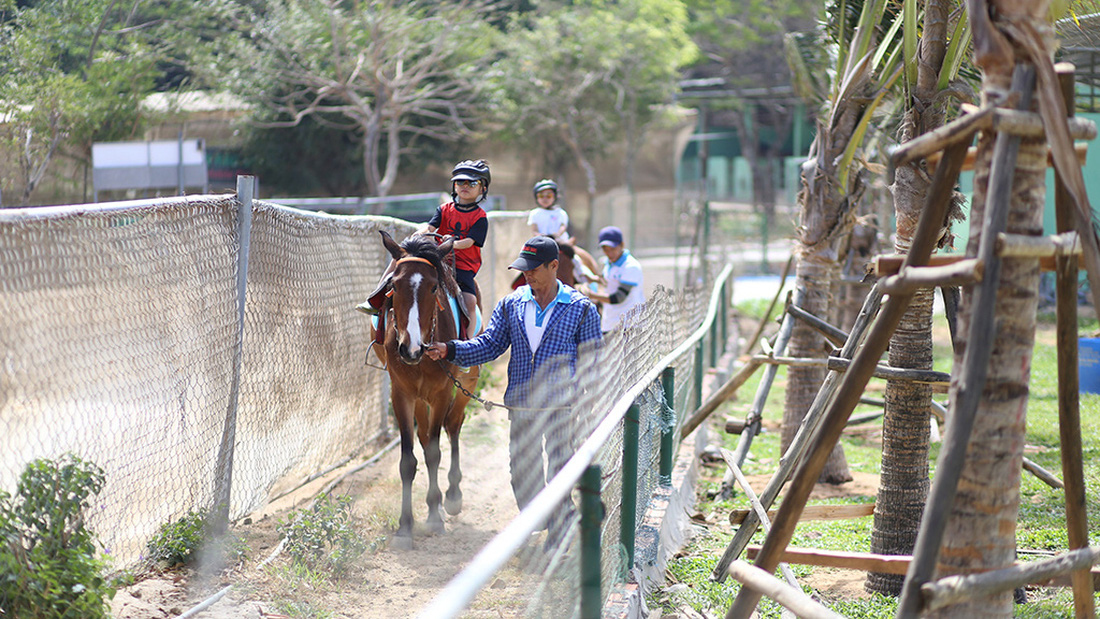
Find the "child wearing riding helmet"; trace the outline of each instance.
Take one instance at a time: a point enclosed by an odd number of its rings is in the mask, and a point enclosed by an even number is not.
[[[484,245],[488,229],[488,217],[481,205],[486,196],[491,177],[488,162],[480,160],[464,160],[455,165],[451,174],[451,191],[452,201],[439,206],[431,219],[416,230],[415,234],[434,233],[443,236],[442,241],[454,238],[455,278],[461,291],[464,311],[471,325],[476,324],[477,308],[477,290],[474,278],[481,266],[481,249]],[[384,305],[394,265],[391,261],[375,291],[355,309],[369,314],[379,315]],[[376,333],[376,341],[381,341],[381,328]]]
[[[486,240],[488,228],[488,216],[480,204],[485,200],[491,178],[489,166],[487,160],[463,160],[453,168],[451,176],[451,191],[452,201],[439,206],[433,216],[418,232],[436,233],[442,235],[444,242],[448,238],[454,238],[455,277],[462,294],[467,316],[473,325],[477,310],[477,291],[475,277],[482,264],[481,250]]]
[[[527,222],[534,234],[550,236],[556,240],[569,241],[567,229],[569,218],[565,210],[558,206],[558,186],[556,182],[550,179],[544,179],[537,182],[532,188],[537,206],[530,211]]]

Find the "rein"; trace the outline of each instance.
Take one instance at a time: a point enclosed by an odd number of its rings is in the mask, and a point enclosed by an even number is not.
[[[451,372],[448,366],[451,362],[445,362],[442,360],[437,360],[437,362],[455,386],[458,389],[469,398],[482,404],[486,411],[490,411],[495,407],[499,407],[504,408],[510,411],[533,412],[546,412],[565,409],[569,407],[538,408],[510,407],[504,404],[484,399],[466,389],[460,382]]]

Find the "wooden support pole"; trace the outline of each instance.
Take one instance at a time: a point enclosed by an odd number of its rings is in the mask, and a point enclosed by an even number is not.
[[[1074,145],[1074,149],[1077,162],[1080,166],[1084,166],[1087,160],[1088,143],[1079,143]],[[969,148],[967,155],[967,159],[964,163],[962,170],[965,171],[974,169],[973,168],[976,157],[976,148]],[[928,167],[933,171],[938,164],[940,158],[935,155],[927,157]],[[1047,167],[1054,167],[1054,162],[1053,154],[1048,148],[1047,159]]]
[[[842,346],[848,338],[848,334],[841,329],[834,326],[801,308],[791,303],[787,308],[787,312],[803,321],[809,326],[822,335],[834,346]]]
[[[1003,258],[1007,257],[1018,258],[1054,258],[1060,256],[1080,256],[1083,252],[1076,232],[1069,231],[1061,234],[1041,237],[1002,233],[997,236],[996,245],[997,255]]]
[[[888,296],[884,307],[854,358],[849,371],[843,374],[834,399],[829,403],[813,437],[811,448],[792,477],[790,486],[755,564],[766,571],[774,569],[780,552],[784,549],[792,536],[797,519],[841,434],[848,419],[896,328],[908,307],[912,295],[901,294]],[[924,266],[935,247],[948,205],[954,194],[954,187],[966,148],[965,141],[948,147],[944,158],[945,164],[936,171],[904,266]],[[726,616],[735,619],[749,617],[760,599],[758,594],[741,590]]]
[[[881,282],[883,290],[886,294],[896,294],[904,292],[911,294],[922,288],[930,288],[969,285],[981,281],[984,269],[982,263],[976,259],[966,259],[945,265],[914,268],[910,267],[900,271],[897,275],[890,276]]]
[[[1077,311],[1078,261],[1075,256],[1061,255],[1056,258],[1056,337],[1058,353],[1058,402],[1062,473],[1064,481],[1068,545],[1070,549],[1087,548],[1089,541],[1079,402]],[[1057,232],[1064,233],[1075,229],[1074,201],[1061,175],[1055,171],[1055,208]],[[1089,572],[1077,571],[1071,575],[1075,605],[1075,618],[1082,619],[1095,616],[1095,606]],[[1075,89],[1072,65],[1058,65],[1061,89],[1068,113],[1073,114]]]
[[[996,109],[996,104],[988,104],[980,109],[972,107],[964,110],[964,114],[955,120],[895,147],[890,152],[888,177],[888,184],[893,183],[893,170],[912,161],[933,156],[939,157],[939,153],[949,146],[965,141],[968,145],[972,140],[975,132],[988,126]]]
[[[738,559],[728,567],[728,574],[743,584],[745,588],[753,590],[759,595],[766,595],[777,603],[794,613],[801,619],[843,619],[843,616],[836,613],[823,606],[808,596],[802,590],[790,586],[777,579],[767,572]]]
[[[840,385],[842,374],[830,371],[790,444],[781,457],[778,466],[761,495],[761,503],[766,507],[770,507],[809,447],[811,438],[819,425],[826,409]],[[866,332],[878,314],[882,296],[876,283],[868,294],[854,324],[848,339],[841,351],[840,356],[847,359],[856,353],[866,338]],[[716,565],[711,576],[714,581],[723,582],[727,576],[730,563],[738,557],[748,544],[760,524],[754,513],[750,513],[735,533]]]
[[[998,133],[1004,132],[1022,137],[1045,137],[1046,133],[1041,115],[1034,112],[1001,108],[995,108],[986,128]],[[1069,118],[1068,123],[1070,135],[1073,139],[1078,140],[1091,141],[1097,137],[1097,125],[1088,119],[1076,118]],[[984,109],[970,104],[963,103],[960,108],[965,114]]]
[[[781,559],[786,562],[796,564],[859,570],[863,571],[896,574],[905,574],[911,559],[910,555],[883,555],[879,554],[791,547],[787,547],[781,555]],[[758,557],[760,546],[750,546],[745,555],[750,559]]]
[[[1024,457],[1023,460],[1022,468],[1036,476],[1039,479],[1053,488],[1058,489],[1065,488],[1064,483],[1047,470],[1028,458]]]
[[[737,482],[742,488],[753,509],[766,531],[770,530],[770,520],[765,509],[761,503],[736,462],[734,453],[723,448],[721,452],[724,460],[729,467]],[[779,567],[787,583],[792,587],[800,590],[800,586],[795,576],[786,563],[780,563]]]
[[[984,597],[1012,590],[1030,583],[1049,579],[1072,572],[1078,572],[1088,575],[1088,568],[1100,561],[1100,546],[1074,550],[1054,558],[1015,565],[1011,567],[982,573],[950,576],[923,584],[919,590],[923,602],[922,612],[930,612],[969,599]]]
[[[904,256],[890,255],[885,255],[874,258],[873,267],[873,272],[876,277],[882,278],[897,274],[901,271],[901,266]],[[965,256],[944,254],[935,256],[930,260],[930,266],[943,266],[971,260]],[[1041,270],[1049,272],[1055,271],[1055,259],[1053,254],[1049,256],[1040,257],[1039,261]]]
[[[752,375],[763,364],[755,359],[752,359],[747,363],[723,385],[717,390],[691,414],[681,427],[681,441],[693,431],[715,410],[723,403],[733,396],[736,392]]]
[[[873,515],[874,503],[866,503],[864,504],[838,505],[817,505],[807,506],[800,516],[800,522],[813,521],[825,521],[848,520]],[[731,510],[729,518],[730,524],[736,526],[740,525],[752,510],[744,509]],[[773,518],[777,510],[769,510],[767,514],[769,518]],[[756,555],[750,552],[747,556],[751,559]]]

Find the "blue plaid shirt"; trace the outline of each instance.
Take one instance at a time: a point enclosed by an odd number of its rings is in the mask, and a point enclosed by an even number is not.
[[[559,290],[537,351],[531,351],[524,322],[527,303],[536,303],[529,286],[523,286],[502,299],[496,306],[485,330],[476,338],[466,341],[453,341],[456,363],[462,366],[479,365],[496,359],[511,346],[511,355],[508,367],[508,384],[504,397],[504,405],[514,408],[543,408],[547,403],[530,401],[533,392],[546,377],[558,377],[567,380],[574,376],[579,346],[587,342],[593,342],[592,354],[600,344],[602,335],[599,316],[593,303],[574,289],[559,283]],[[557,391],[571,391],[571,384]],[[531,381],[537,372],[540,381]]]

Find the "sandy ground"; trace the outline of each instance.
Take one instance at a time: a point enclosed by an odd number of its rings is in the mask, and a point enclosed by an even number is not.
[[[228,594],[196,616],[206,619],[278,618],[292,616],[363,617],[392,618],[414,616],[444,587],[496,533],[518,514],[509,484],[506,412],[499,407],[487,412],[477,402],[470,406],[461,439],[464,504],[461,514],[445,517],[447,530],[442,535],[428,536],[425,530],[427,475],[419,445],[415,451],[420,462],[413,492],[413,505],[417,524],[412,551],[391,550],[388,543],[400,512],[401,487],[398,467],[399,449],[392,449],[375,463],[349,475],[332,492],[355,496],[354,511],[371,550],[342,579],[332,582],[290,574],[287,556],[280,554],[265,567],[258,565],[270,557],[279,540],[275,526],[294,509],[309,506],[313,496],[333,479],[348,473],[347,469],[330,474],[275,502],[232,529],[250,546],[245,564],[213,575],[204,575],[201,569],[165,573],[148,578],[117,593],[111,607],[117,619],[155,619],[176,617],[231,584]],[[446,471],[450,454],[445,441],[440,476],[441,488],[446,489]],[[502,389],[498,386],[487,391],[489,398],[499,402]]]

